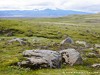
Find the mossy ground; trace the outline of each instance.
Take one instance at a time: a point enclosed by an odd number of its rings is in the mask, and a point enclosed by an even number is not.
[[[89,58],[82,54],[85,59],[83,60],[84,64],[82,65],[71,66],[67,65],[63,65],[61,69],[42,69],[34,70],[26,68],[22,68],[17,66],[11,65],[23,59],[22,56],[22,52],[25,50],[36,49],[40,47],[40,46],[44,46],[51,45],[47,48],[54,50],[59,50],[59,46],[55,46],[52,44],[56,43],[59,44],[64,38],[62,37],[66,35],[71,37],[74,41],[78,40],[82,40],[87,42],[91,44],[100,43],[100,18],[99,14],[95,14],[97,15],[77,15],[65,17],[55,18],[18,18],[14,18],[0,19],[0,39],[4,39],[5,40],[0,40],[0,75],[99,75],[100,73],[96,73],[100,71],[100,69],[98,68],[94,69],[89,66],[95,63],[100,63],[100,58],[94,57],[96,58]],[[32,44],[30,45],[21,46],[17,43],[16,43],[8,45],[6,43],[7,41],[15,37],[21,38],[25,38]],[[8,37],[7,34],[12,31],[13,35]],[[34,39],[38,40],[38,42],[37,44],[31,41]],[[85,50],[84,53],[93,52],[90,50]]]

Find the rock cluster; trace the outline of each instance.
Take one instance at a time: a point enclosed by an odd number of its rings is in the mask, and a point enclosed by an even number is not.
[[[67,63],[71,65],[72,66],[75,64],[82,64],[82,59],[79,52],[74,49],[65,49],[67,50],[58,51],[60,52],[49,50],[27,50],[23,52],[23,56],[26,57],[26,60],[22,61],[23,62],[18,62],[19,67],[20,66],[33,67],[34,68],[35,67],[42,68],[46,67],[47,69],[47,67],[54,68],[61,68],[62,63]]]
[[[34,68],[61,68],[62,64],[68,64],[72,66],[78,64],[83,64],[83,61],[81,56],[79,52],[81,52],[85,54],[82,55],[85,55],[86,58],[100,58],[100,45],[98,44],[88,46],[89,44],[87,42],[83,41],[77,41],[74,43],[73,39],[69,37],[67,37],[67,38],[62,41],[62,42],[58,44],[55,43],[52,45],[56,46],[60,46],[60,48],[56,51],[50,50],[47,48],[42,48],[46,46],[43,46],[41,47],[40,45],[41,48],[38,47],[38,50],[27,50],[22,53],[24,58],[26,58],[26,59],[22,61],[17,63],[19,66],[32,68],[36,69]],[[13,39],[7,41],[7,44],[13,44],[14,42],[18,42],[19,44],[23,46],[24,45],[28,45],[28,41],[24,39],[17,38],[13,38]],[[35,44],[39,45],[38,42],[40,41],[34,40],[33,41]],[[98,64],[94,65],[91,66],[93,67],[98,67]],[[87,51],[87,49],[89,49],[88,51],[89,51],[91,52],[87,52],[86,54],[83,52],[85,52],[85,50]],[[2,40],[1,38],[0,41]],[[48,46],[50,46],[49,44]]]

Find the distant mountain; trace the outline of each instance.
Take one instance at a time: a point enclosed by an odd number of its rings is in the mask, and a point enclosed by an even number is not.
[[[76,11],[68,10],[62,10],[58,9],[56,10],[46,9],[44,10],[10,10],[0,11],[0,17],[57,17],[69,15],[74,14],[89,14],[91,13],[85,12]]]

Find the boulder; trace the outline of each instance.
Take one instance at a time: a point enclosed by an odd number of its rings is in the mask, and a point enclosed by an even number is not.
[[[71,39],[73,38],[68,37],[67,38],[62,41],[61,41],[60,45],[63,45],[67,43],[72,44],[75,42]]]
[[[82,62],[83,64],[82,59],[79,52],[74,49],[64,49],[66,50],[61,50],[60,53],[62,57],[62,62],[67,64],[67,63],[71,65],[72,66],[75,64],[82,64]]]
[[[21,66],[25,65],[29,67],[30,65],[34,67],[37,66],[40,68],[45,67],[56,68],[60,68],[61,66],[61,62],[62,58],[61,60],[61,54],[55,51],[49,50],[27,50],[23,52],[23,56],[28,58],[27,59],[27,60],[20,62],[17,63]]]

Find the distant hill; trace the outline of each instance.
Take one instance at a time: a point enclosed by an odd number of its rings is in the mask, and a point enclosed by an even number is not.
[[[74,14],[89,14],[91,13],[85,12],[76,11],[68,10],[62,10],[58,9],[56,10],[46,9],[44,10],[10,10],[0,11],[0,17],[57,17],[69,15]]]

